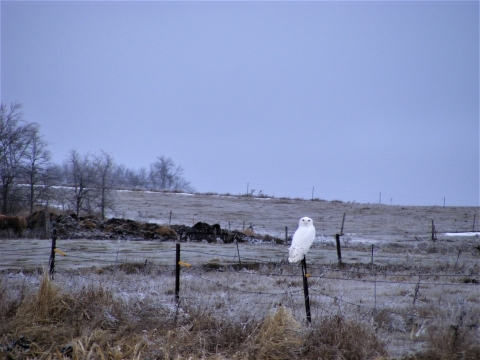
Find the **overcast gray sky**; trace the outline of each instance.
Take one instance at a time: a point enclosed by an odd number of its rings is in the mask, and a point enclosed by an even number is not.
[[[248,187],[269,195],[311,198],[313,186],[315,197],[361,202],[379,202],[390,204],[443,205],[444,197],[447,205],[479,205],[479,2],[239,2],[33,2],[1,1],[1,103],[22,102],[26,121],[39,123],[55,162],[62,163],[73,148],[83,154],[107,151],[117,162],[132,168],[148,167],[160,155],[168,156],[185,169],[184,175],[198,192],[245,193]]]

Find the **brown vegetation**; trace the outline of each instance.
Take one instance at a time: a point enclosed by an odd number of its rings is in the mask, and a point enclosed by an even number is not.
[[[256,320],[252,318],[230,319],[215,314],[204,302],[194,306],[189,305],[178,308],[164,308],[148,303],[133,308],[103,287],[86,286],[76,293],[69,293],[58,286],[45,274],[41,279],[37,293],[30,292],[25,283],[16,299],[9,293],[6,284],[2,283],[0,295],[0,310],[1,356],[11,359],[42,358],[61,359],[127,359],[154,358],[163,359],[198,358],[287,359],[321,358],[330,359],[372,359],[371,354],[385,354],[385,350],[372,331],[338,316],[323,321],[318,326],[309,328],[297,321],[287,307],[281,306],[270,312],[264,320]]]
[[[5,277],[0,284],[0,357],[8,359],[134,359],[308,359],[383,360],[390,359],[383,337],[393,315],[384,310],[378,313],[374,320],[364,321],[337,313],[317,317],[311,326],[296,317],[290,308],[290,303],[275,306],[263,317],[258,318],[247,308],[251,306],[239,300],[236,306],[240,311],[234,315],[227,311],[218,311],[226,305],[220,300],[213,302],[199,292],[190,302],[191,291],[177,307],[172,292],[169,301],[143,297],[130,300],[120,295],[121,291],[88,281],[71,288],[51,280],[48,275],[37,275],[40,280],[34,292],[31,285],[36,276],[32,275],[20,285],[9,282]],[[412,360],[479,359],[480,349],[477,335],[478,315],[467,311],[454,312],[450,315],[440,310],[436,315],[438,320],[430,323],[422,333],[423,326],[412,326],[412,337],[425,337],[427,346],[423,350],[399,359]],[[115,269],[105,268],[98,276],[109,276],[115,273],[120,280],[129,273],[139,273],[123,267]],[[156,271],[141,275],[162,275]]]
[[[0,231],[1,229],[5,229],[7,230],[12,229],[16,236],[21,237],[27,226],[27,224],[26,220],[24,217],[0,215]]]

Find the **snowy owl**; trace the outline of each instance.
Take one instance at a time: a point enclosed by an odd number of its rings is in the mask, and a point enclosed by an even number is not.
[[[312,219],[308,217],[302,217],[299,222],[299,227],[294,233],[291,246],[289,250],[289,262],[294,263],[302,260],[310,248],[314,240],[315,236],[315,230]]]

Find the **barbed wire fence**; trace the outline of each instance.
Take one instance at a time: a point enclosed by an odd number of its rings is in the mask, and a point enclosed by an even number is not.
[[[469,292],[479,291],[479,271],[447,273],[443,271],[422,272],[408,271],[391,271],[377,266],[372,262],[360,268],[348,267],[342,260],[337,240],[338,264],[316,266],[308,265],[308,273],[302,274],[298,264],[291,264],[282,259],[264,259],[241,256],[241,248],[237,246],[230,255],[222,255],[188,249],[188,244],[172,243],[172,250],[136,251],[134,241],[131,248],[118,251],[100,251],[74,247],[68,248],[57,247],[56,236],[53,231],[51,247],[40,247],[35,250],[45,251],[44,259],[49,256],[49,274],[56,281],[60,281],[66,286],[73,286],[80,281],[87,281],[118,289],[127,286],[142,286],[156,293],[161,299],[179,305],[195,304],[199,298],[207,298],[217,309],[243,304],[245,309],[260,316],[273,306],[288,304],[301,316],[301,309],[305,304],[307,322],[311,321],[310,307],[317,318],[322,313],[346,312],[355,310],[367,317],[374,317],[381,312],[412,319],[429,320],[434,316],[417,311],[418,301],[423,291],[435,288],[462,288]],[[90,263],[101,264],[112,269],[111,276],[101,278],[95,274],[69,271],[72,260],[81,261],[86,265]],[[2,256],[25,258],[31,248],[4,250]],[[381,303],[377,290],[380,285],[396,294],[387,302]],[[118,269],[133,274],[137,278],[125,279],[117,276]],[[344,289],[354,289],[365,296],[358,301],[359,295]],[[211,260],[186,262],[196,258]],[[56,256],[62,256],[60,262]]]

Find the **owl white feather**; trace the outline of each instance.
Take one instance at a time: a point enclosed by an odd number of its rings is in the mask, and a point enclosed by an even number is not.
[[[312,219],[308,217],[302,217],[299,222],[299,227],[295,232],[293,236],[291,247],[289,249],[289,255],[288,262],[295,263],[302,260],[310,248],[315,238],[315,228]]]

